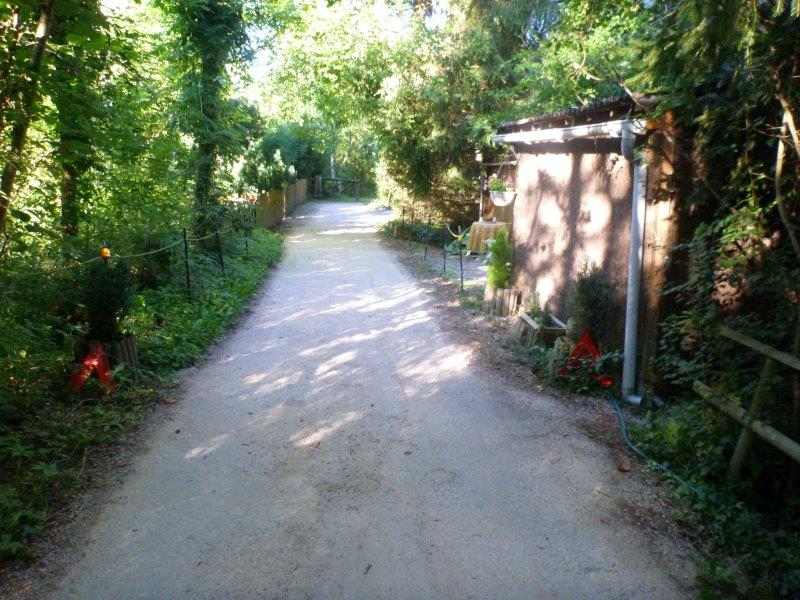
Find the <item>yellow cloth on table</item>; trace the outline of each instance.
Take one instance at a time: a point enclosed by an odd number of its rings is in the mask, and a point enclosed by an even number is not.
[[[502,222],[474,222],[470,229],[468,250],[472,253],[483,253],[487,251],[486,242],[494,237],[500,231],[504,231],[509,232],[508,223]]]

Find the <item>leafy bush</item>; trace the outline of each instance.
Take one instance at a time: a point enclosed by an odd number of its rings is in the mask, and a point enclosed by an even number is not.
[[[800,538],[796,533],[800,527],[800,517],[795,508],[780,509],[773,506],[759,511],[756,499],[742,494],[743,488],[731,488],[723,478],[740,429],[732,420],[702,402],[683,402],[671,405],[659,412],[651,412],[632,432],[637,442],[650,456],[668,465],[698,490],[698,494],[682,487],[676,490],[681,500],[679,516],[693,530],[697,542],[704,548],[706,557],[700,566],[699,578],[704,587],[705,597],[774,598],[795,598],[800,590]]]
[[[512,258],[513,252],[508,233],[502,230],[497,233],[493,239],[487,242],[488,250],[488,260],[487,285],[494,288],[504,288],[508,286],[511,278]]]
[[[314,127],[291,123],[277,126],[268,131],[248,153],[240,175],[240,185],[248,186],[260,192],[280,188],[285,184],[293,183],[298,178],[310,178],[322,172],[323,155],[314,148],[318,132]]]
[[[127,262],[123,260],[111,260],[108,265],[103,261],[95,261],[86,266],[83,280],[84,290],[84,304],[86,308],[89,328],[88,334],[89,339],[107,342],[117,338],[118,334],[118,321],[122,318],[129,307],[132,293],[132,284],[130,268]]]
[[[608,343],[611,331],[611,319],[616,309],[616,301],[613,288],[604,272],[594,265],[585,264],[573,285],[569,295],[568,304],[568,312],[570,316],[570,333],[575,340],[585,331],[589,331],[594,339],[602,343]]]

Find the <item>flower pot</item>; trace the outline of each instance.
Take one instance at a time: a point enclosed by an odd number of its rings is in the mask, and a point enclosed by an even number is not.
[[[503,207],[511,205],[515,199],[516,195],[516,191],[490,191],[490,197],[493,204],[498,207]]]

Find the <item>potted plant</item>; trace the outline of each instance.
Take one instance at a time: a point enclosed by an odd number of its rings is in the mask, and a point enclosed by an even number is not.
[[[495,174],[489,178],[488,185],[491,200],[494,205],[498,207],[502,207],[509,206],[514,200],[516,196],[516,191],[508,189],[506,183]]]

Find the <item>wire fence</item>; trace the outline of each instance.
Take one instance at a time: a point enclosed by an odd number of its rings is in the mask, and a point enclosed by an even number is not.
[[[54,269],[63,271],[83,268],[95,262],[114,260],[123,260],[128,261],[137,259],[152,258],[178,250],[182,254],[183,274],[187,295],[192,298],[193,277],[192,272],[192,246],[213,240],[211,244],[202,249],[204,255],[213,254],[221,271],[225,275],[224,243],[231,233],[238,234],[242,241],[245,254],[249,254],[249,245],[253,230],[256,226],[256,208],[250,205],[227,207],[226,216],[230,221],[219,226],[207,233],[197,236],[190,235],[190,228],[186,227],[170,232],[162,232],[156,236],[146,238],[145,246],[164,236],[177,237],[174,241],[165,244],[157,242],[159,247],[148,250],[127,254],[115,254],[110,246],[104,242],[100,246],[100,253],[89,259],[60,265]]]

